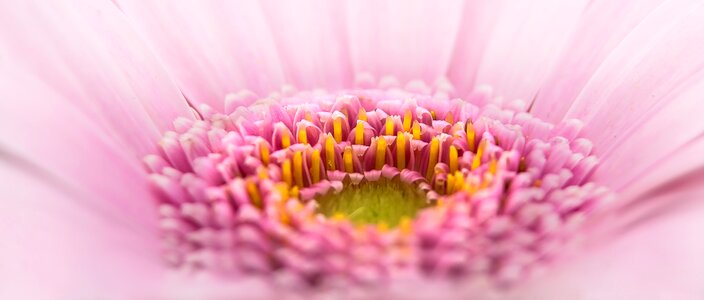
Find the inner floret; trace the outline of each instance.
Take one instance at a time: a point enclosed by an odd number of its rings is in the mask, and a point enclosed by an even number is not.
[[[422,191],[411,184],[405,183],[397,179],[379,179],[381,180],[356,184],[349,183],[338,193],[329,193],[315,198],[319,205],[318,212],[328,217],[339,218],[345,218],[356,224],[377,224],[395,227],[404,219],[409,220],[414,218],[419,210],[430,206],[430,202]]]

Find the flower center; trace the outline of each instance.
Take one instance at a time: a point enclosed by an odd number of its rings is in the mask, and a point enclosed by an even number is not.
[[[348,90],[338,94],[304,92],[291,96],[256,101],[249,93],[241,93],[228,100],[225,115],[200,106],[198,120],[175,120],[175,131],[166,133],[160,143],[160,154],[144,158],[158,200],[167,262],[179,267],[269,274],[278,272],[315,286],[326,279],[371,283],[409,269],[431,276],[477,274],[503,281],[515,280],[552,255],[556,248],[608,192],[588,181],[598,159],[591,154],[592,142],[579,137],[581,123],[572,119],[555,126],[530,116],[521,101],[480,106],[459,99],[449,100],[443,90],[431,96],[397,89]],[[471,97],[482,104],[492,102],[477,95]]]
[[[338,193],[329,193],[314,199],[319,203],[318,212],[328,217],[343,218],[349,219],[353,224],[376,224],[393,227],[397,226],[402,219],[413,219],[418,211],[430,205],[424,194],[415,187],[399,180],[392,180],[382,179],[377,181],[355,184],[348,184]]]

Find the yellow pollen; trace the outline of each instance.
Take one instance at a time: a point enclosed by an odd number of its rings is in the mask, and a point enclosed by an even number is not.
[[[306,120],[310,122],[313,122],[313,120],[312,116],[310,112],[306,112],[304,118]]]
[[[398,132],[396,141],[396,145],[397,163],[396,165],[399,170],[402,170],[406,168],[405,150],[406,144],[406,140],[405,142],[406,137],[404,133],[402,132]]]
[[[475,132],[474,127],[471,121],[467,121],[466,126],[466,135],[468,146],[468,150],[474,152],[475,150]]]
[[[263,167],[259,167],[258,172],[258,177],[261,179],[268,179],[268,175],[267,168]]]
[[[282,135],[281,143],[283,148],[288,148],[291,144],[291,138],[288,131],[284,131]]]
[[[451,194],[453,191],[455,183],[455,177],[453,174],[449,174],[447,175],[446,188],[446,194]]]
[[[299,188],[297,186],[293,186],[290,190],[290,193],[291,197],[295,198],[299,198]]]
[[[364,108],[360,108],[357,119],[366,122],[368,120],[366,112]]]
[[[353,173],[354,172],[353,165],[353,152],[351,147],[349,146],[348,146],[344,148],[343,159],[345,172],[349,173]]]
[[[430,113],[433,120],[436,120],[437,118],[436,112],[431,110]]]
[[[385,162],[385,156],[386,152],[387,144],[386,140],[382,137],[379,137],[377,140],[376,154],[375,161],[375,167],[378,171],[379,170],[384,166]]]
[[[453,188],[453,191],[459,191],[463,189],[464,187],[464,176],[462,172],[461,171],[457,171],[455,174],[455,184]]]
[[[437,199],[436,202],[436,206],[439,207],[444,207],[446,203],[445,202],[443,199]]]
[[[496,174],[497,168],[497,161],[495,155],[494,156],[492,153],[491,158],[489,165],[489,173],[492,174]]]
[[[261,161],[265,164],[269,164],[270,158],[270,153],[268,145],[265,143],[261,143],[260,146],[260,155]]]
[[[454,122],[454,117],[452,112],[448,112],[445,118],[445,121],[451,124],[455,123]]]
[[[342,119],[340,118],[335,118],[333,121],[333,134],[336,142],[338,143],[342,142]]]
[[[336,169],[335,160],[335,150],[334,152],[335,143],[332,137],[328,136],[325,143],[326,159],[326,166],[327,170],[334,170]]]
[[[403,217],[402,217],[399,224],[399,228],[400,232],[404,235],[410,235],[412,232],[412,223],[410,218],[406,216],[405,216]]]
[[[389,230],[389,226],[386,222],[382,222],[377,225],[377,227],[378,231],[383,232],[388,232]]]
[[[414,141],[415,140],[420,140],[421,136],[420,124],[416,121],[414,121],[412,127],[412,132]]]
[[[429,150],[428,165],[426,173],[426,178],[429,182],[431,180],[434,174],[435,165],[437,164],[438,160],[439,145],[439,141],[437,137],[433,137],[433,138],[429,146]]]
[[[481,161],[484,149],[486,146],[486,140],[482,140],[480,143],[475,156],[472,163],[471,170],[475,170],[476,169],[481,165]]]
[[[412,121],[412,113],[410,110],[406,110],[405,114],[404,112],[403,125],[403,129],[406,133],[407,132],[411,129]]]
[[[320,180],[320,150],[316,149],[312,152],[311,159],[311,179],[313,184],[318,183]]]
[[[358,122],[355,128],[355,144],[360,145],[364,144],[364,126],[362,122]]]
[[[458,153],[457,148],[453,145],[451,145],[449,149],[449,165],[450,173],[454,173],[458,168]]]
[[[276,192],[277,191],[281,197],[281,201],[285,201],[289,199],[289,187],[286,183],[280,182],[275,185]]]
[[[475,183],[470,182],[465,186],[464,190],[470,195],[474,195],[477,191],[478,189]]]
[[[387,116],[385,123],[385,135],[393,135],[394,133],[394,124],[393,120],[391,116]]]
[[[303,187],[303,162],[302,151],[297,151],[294,153],[293,162],[293,175],[295,182],[297,186]]]
[[[284,181],[287,185],[291,186],[293,181],[292,179],[291,168],[291,163],[290,159],[288,159],[283,162],[281,167],[282,169],[282,176]]]
[[[340,212],[336,212],[332,217],[333,220],[338,221],[342,221],[346,219],[346,218],[344,214]]]
[[[251,199],[253,204],[258,207],[262,207],[261,198],[258,188],[253,180],[247,180],[246,185],[246,189]]]
[[[301,128],[298,132],[298,143],[303,144],[308,144],[306,128]]]

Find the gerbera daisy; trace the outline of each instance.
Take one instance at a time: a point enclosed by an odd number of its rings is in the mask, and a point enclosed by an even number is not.
[[[688,1],[462,2],[344,2],[145,3],[134,1],[79,1],[70,3],[7,3],[0,6],[0,82],[2,178],[7,200],[2,201],[0,288],[8,296],[207,298],[216,297],[262,298],[301,294],[337,297],[440,298],[501,296],[519,298],[702,296],[699,225],[704,141],[702,74],[704,42],[703,5]]]

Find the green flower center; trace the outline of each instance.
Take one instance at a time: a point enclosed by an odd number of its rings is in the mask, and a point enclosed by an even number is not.
[[[354,224],[383,224],[393,227],[397,226],[403,218],[414,218],[417,212],[422,209],[430,206],[426,196],[414,186],[397,180],[380,179],[376,181],[357,184],[346,184],[340,193],[331,193],[315,198],[319,204],[318,212],[328,217],[338,217],[343,216],[348,219]]]

